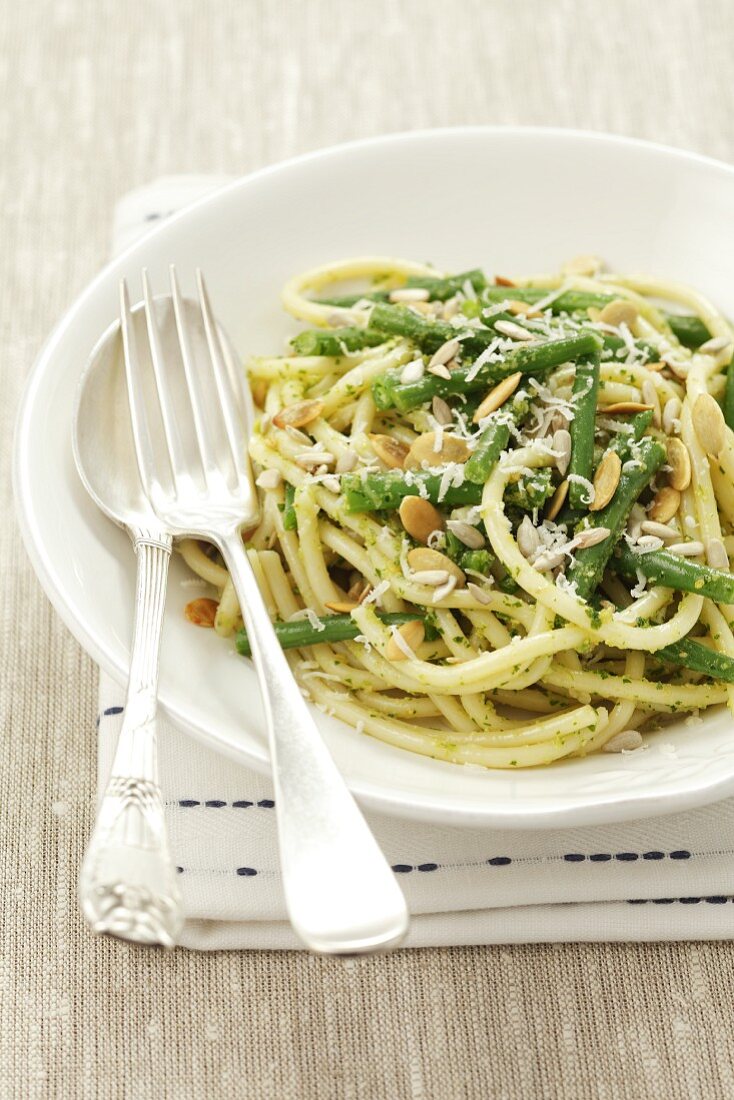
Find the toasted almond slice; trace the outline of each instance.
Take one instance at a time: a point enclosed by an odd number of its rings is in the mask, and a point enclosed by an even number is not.
[[[477,423],[486,416],[500,408],[504,403],[516,390],[522,377],[522,372],[516,372],[501,381],[488,393],[475,412],[472,423]]]
[[[651,519],[662,524],[666,524],[675,516],[679,509],[681,500],[681,493],[669,485],[659,490],[656,494],[648,509],[648,514]]]
[[[454,534],[457,539],[470,549],[479,549],[485,546],[486,541],[484,536],[479,529],[462,520],[449,520],[446,524],[447,528]]]
[[[667,459],[671,469],[668,476],[669,483],[672,488],[682,492],[691,484],[691,464],[690,455],[686,446],[679,437],[671,437],[667,442]]]
[[[450,577],[454,577],[459,585],[463,585],[465,581],[465,576],[462,570],[446,554],[427,548],[419,547],[409,551],[407,557],[408,564],[411,570],[415,572],[445,570]]]
[[[443,518],[438,510],[428,501],[418,496],[405,496],[401,502],[399,509],[399,515],[403,526],[408,534],[417,541],[426,544],[431,534],[435,531],[443,530],[444,524]]]
[[[345,601],[325,602],[324,606],[329,609],[337,613],[349,613],[360,604],[356,601],[349,600]]]
[[[370,434],[369,439],[375,453],[384,464],[393,469],[403,469],[409,450],[408,446],[397,439],[386,434]]]
[[[210,598],[200,597],[190,602],[185,606],[184,613],[187,620],[197,626],[211,629],[214,625],[218,604],[216,601]]]
[[[692,417],[695,433],[703,449],[710,455],[717,455],[724,447],[726,436],[726,425],[722,411],[715,399],[708,392],[698,396],[693,406]]]
[[[404,623],[395,629],[386,646],[385,655],[388,660],[395,661],[408,659],[415,655],[415,652],[423,641],[425,636],[425,627],[421,620],[416,619]]]
[[[602,752],[613,753],[619,753],[633,751],[640,748],[643,743],[642,735],[636,730],[629,729],[619,732],[608,740],[602,747]]]
[[[709,539],[706,545],[706,556],[707,564],[712,568],[729,571],[729,559],[723,541],[718,538],[714,537]]]
[[[443,433],[429,432],[416,438],[409,449],[404,462],[404,469],[421,468],[423,461],[432,466],[437,466],[452,462],[463,463],[469,458],[470,452],[466,441],[456,436]],[[439,450],[435,449],[439,443]]]
[[[500,275],[495,275],[494,281],[496,286],[500,286],[513,287],[517,284],[512,280],[508,278],[504,277]]]
[[[598,256],[584,254],[574,257],[564,263],[561,268],[562,274],[570,275],[591,276],[596,276],[602,270],[604,265],[602,260]]]
[[[356,601],[358,604],[362,602],[370,590],[370,586],[360,574],[351,584],[347,594],[349,601]]]
[[[264,379],[257,379],[250,382],[250,389],[255,406],[261,409],[264,408],[268,387],[268,382]]]
[[[621,475],[621,458],[615,451],[607,450],[598,466],[593,482],[594,488],[594,499],[588,509],[593,512],[600,511],[612,500],[618,486]]]
[[[526,342],[536,340],[536,335],[525,328],[511,321],[500,319],[494,325],[496,331],[514,340]]]
[[[661,361],[653,361],[645,364],[646,369],[656,373],[662,371],[666,366],[665,362]]]
[[[604,406],[600,406],[599,411],[602,414],[634,414],[654,409],[654,405],[639,402],[629,401],[620,401]]]
[[[504,303],[505,310],[517,316],[524,316],[533,318],[542,316],[542,312],[536,309],[533,303],[511,299]]]
[[[550,520],[554,520],[561,510],[568,494],[569,485],[567,478],[559,484],[550,501],[544,518]]]
[[[616,299],[608,303],[601,309],[599,319],[602,323],[617,327],[624,323],[630,328],[637,320],[639,315],[638,310],[634,303],[627,299]]]
[[[295,403],[280,410],[273,418],[273,423],[279,428],[284,429],[288,426],[299,428],[316,420],[322,413],[324,406],[322,401],[315,399],[309,399]]]

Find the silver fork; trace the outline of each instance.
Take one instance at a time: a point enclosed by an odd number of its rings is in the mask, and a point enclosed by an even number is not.
[[[246,447],[244,393],[229,346],[216,323],[201,273],[197,271],[198,309],[181,295],[174,267],[170,267],[171,299],[153,298],[146,272],[142,272],[152,376],[140,368],[126,282],[120,284],[122,334],[131,420],[141,479],[157,516],[174,535],[207,539],[220,549],[235,586],[251,645],[267,722],[279,833],[280,860],[286,903],[293,928],[311,950],[331,954],[356,954],[392,948],[403,938],[408,922],[405,900],[384,857],[331,758],[277,640],[244,548],[241,531],[258,522],[258,501]]]

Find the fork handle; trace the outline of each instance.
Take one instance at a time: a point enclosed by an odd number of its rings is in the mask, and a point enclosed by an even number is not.
[[[171,544],[170,535],[133,533],[137,562],[135,619],[130,671],[123,722],[111,770],[111,774],[99,806],[96,823],[84,857],[78,886],[83,914],[95,932],[107,932],[131,941],[173,946],[182,923],[181,899],[167,843],[163,802],[158,782],[156,736],[158,662]]]
[[[407,930],[408,917],[405,900],[393,874],[358,807],[334,763],[292,673],[273,628],[239,532],[220,540],[220,548],[231,575],[247,628],[267,719],[279,833],[280,860],[286,904],[293,928],[311,950],[329,954],[357,954],[389,949],[397,945]]]

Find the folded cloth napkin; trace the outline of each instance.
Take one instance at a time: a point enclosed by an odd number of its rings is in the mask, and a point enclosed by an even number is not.
[[[494,831],[439,827],[369,813],[369,821],[404,890],[412,916],[407,946],[536,942],[724,939],[734,935],[734,799],[693,811],[626,824],[580,829],[529,831]],[[191,948],[300,948],[287,920],[279,875],[273,795],[269,780],[216,754],[180,731],[162,714],[159,723],[160,773],[172,851],[177,864],[187,919],[180,943]],[[116,208],[113,245],[117,251],[158,221],[227,180],[209,176],[167,177],[125,196]],[[100,679],[99,766],[100,790],[106,780],[122,719],[124,690],[103,673]]]

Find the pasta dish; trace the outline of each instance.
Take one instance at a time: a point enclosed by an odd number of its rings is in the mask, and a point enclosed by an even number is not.
[[[734,711],[734,507],[734,329],[698,292],[671,281],[609,273],[595,257],[583,256],[544,277],[489,277],[479,269],[448,276],[424,264],[373,256],[326,265],[293,278],[282,292],[286,310],[304,326],[283,355],[254,357],[246,367],[257,415],[249,446],[261,502],[261,523],[246,535],[249,557],[281,641],[304,692],[321,709],[394,746],[451,762],[498,768],[526,768],[593,752],[644,749],[644,734],[683,715],[692,726],[703,709],[725,703]],[[217,552],[190,539],[180,546],[187,564],[217,591],[217,598],[193,600],[186,614],[250,651],[232,584]]]

